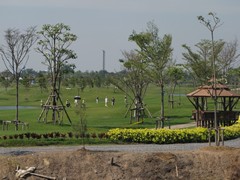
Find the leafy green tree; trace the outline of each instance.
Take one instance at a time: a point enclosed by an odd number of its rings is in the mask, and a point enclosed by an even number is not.
[[[173,95],[175,91],[176,87],[179,82],[183,77],[184,76],[184,72],[183,69],[177,66],[172,66],[168,68],[167,72],[168,82],[170,83],[170,87],[171,91],[169,95],[169,101],[171,104],[171,108],[175,107],[174,106],[174,97]]]
[[[182,54],[183,55],[183,59],[186,61],[185,66],[188,70],[192,72],[192,76],[193,75],[195,80],[201,84],[205,84],[212,78],[213,72],[213,63],[212,59],[213,59],[212,45],[211,41],[207,40],[201,40],[201,42],[197,43],[195,46],[197,49],[195,53],[189,46],[183,44],[183,48],[187,51]],[[217,62],[219,58],[218,58],[224,46],[224,42],[221,40],[213,42],[215,47],[214,50],[214,55],[216,58]],[[220,72],[220,66],[216,66],[218,65],[216,63],[215,66],[216,72]]]
[[[25,88],[27,91],[30,87],[32,82],[32,78],[28,76],[22,76],[21,79],[21,83]]]
[[[240,82],[240,67],[236,68],[233,68],[229,69],[228,73],[227,82],[228,84],[235,85],[238,89]]]
[[[80,76],[82,77],[78,77],[76,81],[78,87],[81,91],[82,93],[87,86],[87,84],[86,79],[90,77],[85,78],[87,77]]]
[[[75,67],[76,68],[75,64],[64,64],[62,68],[62,70],[60,74],[60,82],[58,84],[58,89],[60,92],[60,87],[62,80],[65,86],[69,86],[70,82],[70,78],[72,74],[73,76],[74,72]]]
[[[5,32],[5,45],[0,46],[0,54],[4,63],[5,67],[13,74],[16,85],[16,120],[15,118],[16,124],[16,130],[18,130],[19,114],[18,105],[19,107],[19,81],[20,75],[26,64],[29,58],[29,53],[31,48],[37,40],[38,38],[36,34],[36,28],[34,27],[30,27],[22,33],[17,29],[7,29]]]
[[[8,70],[6,70],[0,73],[0,81],[3,86],[7,92],[8,87],[10,87],[12,82],[13,82],[13,77],[12,73]]]
[[[159,38],[159,30],[157,26],[152,22],[147,23],[147,28],[146,32],[144,32],[138,33],[134,32],[130,35],[129,40],[135,42],[140,49],[141,50],[137,50],[144,60],[144,62],[146,65],[145,72],[151,80],[152,82],[156,83],[156,85],[160,87],[161,99],[161,116],[160,118],[162,122],[162,129],[164,126],[164,121],[165,117],[164,112],[164,81],[165,77],[166,69],[167,68],[169,63],[171,63],[172,59],[172,53],[173,49],[171,48],[172,40],[172,36],[167,34],[162,37],[164,38]]]
[[[47,89],[48,80],[47,75],[45,72],[42,72],[40,71],[37,76],[36,79],[37,82],[39,87],[40,87],[41,93],[44,92],[42,91]]]
[[[77,36],[71,33],[70,32],[70,27],[61,23],[54,25],[48,25],[50,24],[43,25],[42,30],[37,33],[40,35],[40,39],[38,42],[37,52],[38,52],[43,55],[45,59],[45,63],[48,67],[50,72],[51,77],[52,87],[55,91],[59,86],[60,88],[61,76],[61,72],[62,74],[64,69],[63,69],[68,62],[69,59],[76,59],[77,57],[76,53],[72,50],[69,49],[70,45],[75,41],[77,40]]]
[[[32,69],[24,69],[21,74],[21,78],[22,78],[21,82],[27,90],[29,87],[30,89],[31,85],[35,83],[36,75],[37,77],[37,72]]]
[[[240,93],[239,85],[240,87],[240,67],[236,67],[238,68],[231,68],[228,73],[227,79],[227,83],[232,85],[235,86],[235,87],[238,93],[239,91]]]
[[[144,111],[144,105],[143,101],[145,94],[146,91],[148,87],[149,81],[146,74],[143,70],[144,68],[145,70],[146,65],[143,61],[142,56],[134,51],[126,52],[125,50],[123,53],[124,59],[121,59],[120,61],[125,69],[125,70],[122,76],[118,75],[113,78],[112,79],[112,84],[125,93],[127,97],[131,100],[131,105],[130,103],[129,109],[135,109],[135,117],[138,122],[140,119],[144,114],[143,109]]]
[[[50,70],[52,92],[51,96],[52,98],[51,102],[53,107],[57,106],[57,103],[59,99],[60,99],[61,105],[62,103],[60,98],[59,96],[61,84],[61,76],[63,72],[63,69],[66,64],[68,64],[68,60],[77,58],[77,56],[75,52],[69,48],[73,42],[77,40],[77,36],[71,33],[70,32],[70,27],[61,23],[59,23],[55,25],[51,25],[47,24],[43,25],[42,30],[37,33],[40,35],[40,39],[38,42],[37,52],[38,52],[43,55],[45,61],[44,63],[48,66],[49,72]],[[56,115],[56,111],[54,107],[53,110],[52,118],[55,124]]]

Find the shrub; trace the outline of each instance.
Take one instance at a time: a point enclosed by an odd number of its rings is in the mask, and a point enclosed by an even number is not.
[[[60,135],[61,138],[65,138],[66,136],[66,134],[62,133]]]
[[[98,136],[100,139],[106,138],[106,133],[99,133]]]
[[[54,137],[54,133],[52,132],[53,133],[48,133],[48,137],[53,138]]]
[[[75,135],[75,139],[76,137],[78,139],[80,136],[77,132]]]
[[[58,132],[53,133],[56,135],[54,136],[58,138],[59,136],[60,138],[60,133]]]
[[[22,139],[24,138],[24,134],[19,134],[19,138]]]
[[[30,139],[31,135],[31,133],[27,132],[26,134],[25,132],[25,137],[29,139]]]
[[[127,142],[142,143],[168,144],[171,143],[187,143],[200,142],[204,142],[208,141],[208,129],[199,127],[195,128],[189,129],[173,129],[175,130],[167,129],[157,129],[159,130],[151,129],[122,129],[118,128],[109,130],[107,133],[107,137],[111,140],[116,142],[117,141]],[[231,126],[227,127],[224,128],[224,138],[227,139],[231,139],[235,138],[240,137],[240,122],[238,121],[237,123]],[[215,132],[213,129],[211,132],[211,139],[215,137]]]
[[[92,138],[96,138],[97,137],[96,133],[92,133],[91,136]]]
[[[13,135],[14,139],[18,139],[19,135],[18,134],[14,134],[16,135]]]
[[[71,138],[73,137],[73,133],[72,132],[68,132],[68,137]]]
[[[48,134],[42,134],[43,138],[47,139],[48,138]]]
[[[32,133],[30,134],[31,138],[35,139],[37,136],[37,134],[36,133]]]

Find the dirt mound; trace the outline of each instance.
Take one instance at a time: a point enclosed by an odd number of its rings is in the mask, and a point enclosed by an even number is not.
[[[48,152],[29,154],[0,156],[0,179],[15,179],[16,168],[19,166],[23,169],[33,166],[36,167],[35,173],[41,174],[53,177],[57,179],[64,179],[71,180],[80,179],[84,180],[91,179],[102,179],[106,180],[119,179],[138,179],[142,180],[149,179],[197,179],[230,179],[228,180],[240,179],[240,149],[223,147],[207,147],[196,151],[172,152],[146,153],[111,152],[104,152],[90,151],[82,149],[77,151],[57,152]],[[35,176],[30,176],[26,179],[42,179]]]

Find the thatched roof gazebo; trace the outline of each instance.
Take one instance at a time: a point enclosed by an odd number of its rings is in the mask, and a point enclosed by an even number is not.
[[[198,89],[186,95],[189,100],[193,105],[195,109],[193,112],[192,119],[196,120],[197,126],[203,127],[207,127],[209,128],[214,127],[214,109],[214,99],[216,96],[217,102],[217,125],[226,126],[228,126],[234,124],[238,118],[240,112],[238,111],[234,111],[235,108],[240,98],[240,95],[237,94],[231,91],[227,86],[220,84],[216,84],[215,89],[212,85],[208,85],[200,86]]]

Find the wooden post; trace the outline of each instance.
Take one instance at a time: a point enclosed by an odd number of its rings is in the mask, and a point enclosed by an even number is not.
[[[159,119],[157,119],[156,122],[156,127],[154,128],[158,129],[159,127]]]
[[[209,128],[208,131],[208,141],[210,147],[211,145],[211,128]]]
[[[217,136],[216,142],[216,146],[219,146],[220,144],[220,130],[219,126],[216,130]]]
[[[169,129],[171,129],[170,120],[169,116],[167,119]]]
[[[221,129],[221,134],[222,146],[224,146],[224,130],[226,129],[222,128]]]

